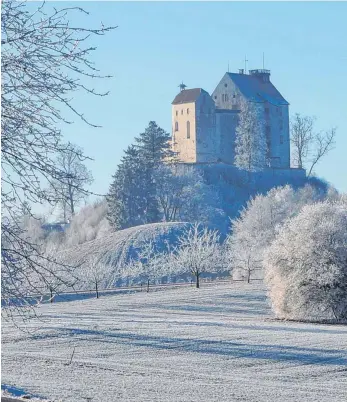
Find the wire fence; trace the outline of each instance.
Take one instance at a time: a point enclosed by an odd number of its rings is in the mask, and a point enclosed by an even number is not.
[[[98,289],[97,295],[95,289],[85,290],[63,291],[57,292],[51,296],[50,292],[33,295],[28,295],[26,298],[26,304],[29,300],[29,304],[45,303],[62,302],[100,297],[114,295],[118,295],[142,292],[155,292],[167,289],[171,289],[189,287],[196,287],[194,280],[182,282],[158,283],[148,280],[148,281],[138,284],[108,288],[104,288]],[[242,279],[233,279],[230,277],[222,279],[200,278],[200,286],[203,287],[220,283],[224,283],[247,282]],[[263,279],[252,279],[251,282],[261,282]],[[2,306],[8,305],[8,300],[3,304],[4,299],[2,297]]]

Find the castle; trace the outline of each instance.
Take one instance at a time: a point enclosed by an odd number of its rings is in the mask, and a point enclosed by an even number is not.
[[[256,104],[261,119],[265,122],[265,126],[268,149],[269,168],[290,170],[290,148],[288,103],[270,81],[270,71],[263,69],[250,70],[247,75],[242,69],[237,73],[226,73],[210,96],[203,88],[185,89],[185,85],[181,84],[181,91],[172,102],[172,150],[177,153],[181,162],[189,164],[208,164],[221,162],[233,166],[235,153],[235,135],[240,109],[240,103],[242,99]]]

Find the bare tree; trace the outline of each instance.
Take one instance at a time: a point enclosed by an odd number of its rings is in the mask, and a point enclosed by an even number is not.
[[[26,3],[12,0],[3,0],[2,5],[2,55],[1,59],[2,81],[2,140],[1,144],[2,156],[2,224],[2,298],[7,305],[18,305],[18,300],[25,300],[30,291],[36,291],[31,281],[33,275],[44,279],[49,268],[43,262],[42,250],[25,234],[19,223],[23,203],[40,204],[45,202],[56,203],[50,191],[44,189],[58,182],[66,183],[67,173],[56,164],[56,157],[72,152],[62,143],[60,127],[64,123],[73,123],[69,117],[74,116],[95,127],[72,103],[71,94],[79,90],[88,94],[103,96],[108,93],[98,93],[87,85],[94,78],[103,78],[90,60],[90,55],[96,48],[87,44],[92,37],[102,35],[114,28],[101,27],[94,29],[71,26],[68,19],[72,12],[85,13],[82,8],[68,8],[46,12],[45,4],[35,8],[27,7]],[[83,155],[78,153],[78,158],[83,159]]]
[[[99,292],[101,288],[105,288],[109,287],[110,283],[110,278],[112,278],[112,268],[101,261],[100,256],[95,256],[90,262],[89,260],[87,264],[81,271],[84,278],[87,278],[88,283],[93,284],[96,295],[96,298],[99,298]]]
[[[294,165],[298,168],[306,168],[308,171],[307,177],[311,175],[315,166],[335,145],[335,140],[336,128],[321,132],[316,132],[314,126],[315,118],[308,116],[303,116],[299,114],[295,114],[291,121],[291,132],[292,154],[292,158]]]
[[[54,197],[58,199],[57,203],[62,210],[64,222],[65,222],[75,214],[76,207],[88,194],[85,190],[85,186],[92,183],[93,180],[91,172],[87,169],[79,155],[83,155],[81,148],[68,142],[66,146],[67,151],[57,157],[56,162],[58,168],[63,172],[65,177],[61,180],[57,180],[53,183],[52,190],[56,193]]]
[[[175,259],[175,263],[177,267],[177,273],[182,272],[180,273],[190,272],[196,279],[196,288],[200,288],[200,277],[203,272],[215,272],[222,271],[224,267],[223,266],[221,248],[219,242],[219,236],[217,231],[213,231],[206,228],[202,228],[200,224],[196,224],[185,231],[179,238],[177,249],[173,255]]]

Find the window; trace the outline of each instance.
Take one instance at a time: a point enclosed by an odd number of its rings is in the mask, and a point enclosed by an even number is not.
[[[217,96],[215,94],[214,99],[217,99]]]
[[[226,95],[222,94],[222,102],[226,101],[225,100],[225,96]]]
[[[266,134],[269,135],[270,135],[271,131],[271,128],[268,124],[266,127]]]
[[[178,131],[179,130],[178,126],[178,122],[176,120],[175,125],[175,131]]]
[[[280,135],[280,144],[283,144],[284,143],[284,139],[283,135]]]
[[[233,94],[233,98],[235,99],[236,98],[236,94]]]
[[[228,96],[229,95],[225,94],[225,101],[228,102]]]
[[[178,111],[176,109],[176,116],[178,116]]]
[[[187,114],[189,114],[189,108],[187,108]]]
[[[187,121],[187,139],[190,139],[190,123],[191,122]]]
[[[265,109],[265,114],[268,115],[269,113],[269,109],[267,106]]]
[[[183,108],[181,111],[181,115],[183,115]]]
[[[227,83],[225,83],[224,86],[227,87]]]

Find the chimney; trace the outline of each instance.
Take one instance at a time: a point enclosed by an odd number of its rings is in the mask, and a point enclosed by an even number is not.
[[[250,69],[249,74],[255,76],[264,82],[269,82],[270,80],[270,70],[262,69],[254,69],[256,70],[251,70]]]
[[[239,74],[244,74],[244,69],[239,69]]]

